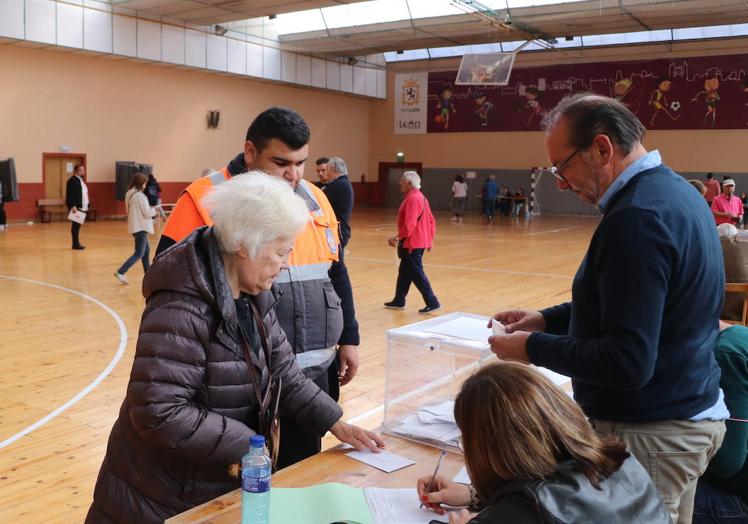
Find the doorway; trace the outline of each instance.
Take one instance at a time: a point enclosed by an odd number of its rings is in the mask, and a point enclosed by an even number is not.
[[[379,167],[378,180],[379,190],[378,192],[381,199],[380,204],[384,204],[387,207],[399,207],[402,200],[402,195],[400,191],[399,182],[402,175],[405,171],[415,171],[422,176],[422,163],[412,162],[407,163],[403,162],[396,163],[380,162]]]
[[[73,172],[76,165],[81,164],[86,168],[86,154],[74,153],[43,153],[43,172],[44,194],[46,199],[65,199],[66,195],[66,183],[69,177],[73,175]],[[87,177],[87,171],[84,177],[84,182]]]

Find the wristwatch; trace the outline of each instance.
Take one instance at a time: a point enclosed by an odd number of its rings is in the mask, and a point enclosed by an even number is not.
[[[483,506],[478,495],[476,488],[471,484],[469,484],[468,488],[470,496],[470,503],[468,509],[472,512],[477,512],[481,510]]]

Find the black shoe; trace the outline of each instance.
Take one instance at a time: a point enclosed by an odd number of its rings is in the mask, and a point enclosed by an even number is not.
[[[76,245],[72,246],[72,249],[77,250],[81,250],[85,249],[85,246],[81,245]]]
[[[427,305],[427,306],[423,308],[418,310],[419,313],[424,314],[439,310],[441,307],[440,303],[435,305]]]
[[[405,303],[403,302],[396,302],[395,300],[384,303],[384,307],[388,309],[394,309],[401,310],[405,309]]]

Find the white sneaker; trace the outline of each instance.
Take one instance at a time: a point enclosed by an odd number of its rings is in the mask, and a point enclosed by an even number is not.
[[[120,272],[115,272],[114,275],[120,282],[122,285],[126,285],[130,283],[129,282],[126,277],[125,275],[118,273]]]

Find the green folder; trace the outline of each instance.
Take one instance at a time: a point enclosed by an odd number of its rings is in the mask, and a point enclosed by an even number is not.
[[[303,488],[280,488],[272,487],[271,492],[271,524],[327,524],[336,523],[359,524],[373,524],[373,519],[362,489],[338,483],[327,483]]]

